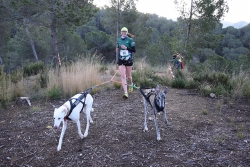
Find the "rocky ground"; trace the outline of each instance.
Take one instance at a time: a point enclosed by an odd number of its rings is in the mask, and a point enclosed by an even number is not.
[[[163,114],[157,115],[162,139],[163,140],[157,142],[154,121],[148,121],[149,132],[143,132],[143,126],[144,118],[142,97],[139,91],[135,90],[130,94],[128,99],[122,99],[122,89],[114,89],[104,90],[93,95],[94,99],[94,112],[91,113],[94,123],[90,125],[89,135],[85,139],[80,139],[77,133],[76,123],[69,122],[63,141],[62,150],[58,152],[57,148],[60,132],[53,129],[53,115],[54,107],[58,107],[63,104],[66,100],[54,101],[31,101],[32,106],[28,106],[26,103],[20,104],[12,103],[7,110],[0,109],[0,166],[44,167],[53,166],[51,167],[92,166],[96,167],[105,166],[126,166],[130,167],[135,166],[159,167],[176,166],[206,166],[211,167],[216,166],[229,167],[227,166],[244,167],[250,166],[250,106],[249,101],[242,99],[239,103],[234,103],[220,99],[202,97],[197,94],[188,90],[181,89],[181,90],[169,88],[166,100],[168,119],[172,126],[166,126],[163,121]],[[81,116],[82,120],[81,123],[83,134],[85,129],[86,123],[85,115],[82,112]]]

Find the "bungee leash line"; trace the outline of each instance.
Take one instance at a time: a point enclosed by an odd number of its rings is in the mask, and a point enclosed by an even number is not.
[[[172,78],[176,78],[175,77],[174,75],[171,67],[169,63],[169,67],[168,67],[172,76]]]
[[[122,84],[121,82],[113,80],[116,75],[118,71],[118,69],[115,74],[114,74],[110,80],[103,82],[99,84],[95,85],[85,91],[88,92],[89,92],[93,89],[99,86],[110,82],[114,82]],[[140,89],[140,87],[136,87],[136,85],[132,84],[134,85],[128,85],[130,86],[131,86],[136,89]],[[127,85],[129,84],[125,84]]]

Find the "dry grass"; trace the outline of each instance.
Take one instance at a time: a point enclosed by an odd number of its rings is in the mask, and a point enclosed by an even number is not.
[[[172,80],[174,74],[174,77],[177,70],[176,71],[176,66],[173,66],[173,64],[160,65],[156,66],[152,66],[146,62],[145,58],[142,58],[142,59],[136,62],[135,63],[134,65],[136,69],[142,71],[143,74],[143,71],[147,70],[151,71],[155,71],[157,75],[167,79],[168,80]],[[192,79],[191,73],[187,70],[188,68],[187,64],[184,69],[181,70],[186,79],[188,80]]]
[[[5,98],[11,101],[16,99],[16,97],[27,96],[27,89],[24,85],[24,78],[22,77],[17,81],[14,83],[11,81],[11,75],[9,74],[8,73],[4,79],[5,79],[5,80],[3,84],[2,83],[3,89],[1,89],[6,91],[3,92],[3,95],[7,96]]]
[[[23,78],[15,84],[10,82],[9,80],[9,86],[8,90],[9,89],[8,91],[10,95],[10,99],[13,100],[17,98],[15,97],[27,96],[27,88],[25,88],[24,84],[24,80]]]
[[[250,83],[250,72],[242,71],[241,70],[239,74],[233,74],[232,79],[231,77],[231,81],[233,88],[233,90],[232,95],[233,99],[239,99],[244,96],[244,92],[245,92],[249,91],[249,87],[248,87]]]
[[[100,67],[99,63],[95,64],[87,60],[83,60],[85,61],[78,61],[69,66],[62,66],[60,69],[50,70],[48,76],[49,74],[49,79],[48,88],[49,90],[53,88],[55,86],[62,89],[64,97],[72,96],[76,93],[80,92],[92,87],[97,84],[101,82],[100,77],[98,70]]]

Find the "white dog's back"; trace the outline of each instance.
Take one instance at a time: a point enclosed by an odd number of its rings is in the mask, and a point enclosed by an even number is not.
[[[84,93],[80,93],[74,96],[57,109],[58,108],[55,108],[54,113],[54,128],[57,129],[58,129],[61,123],[62,122],[63,122],[63,126],[59,141],[59,143],[57,149],[59,151],[61,149],[62,141],[67,125],[67,119],[69,119],[73,121],[77,124],[78,132],[80,138],[86,137],[88,135],[89,125],[91,123],[93,123],[93,121],[90,115],[90,112],[93,111],[92,105],[93,103],[93,98],[89,93],[83,92]],[[87,123],[84,135],[83,135],[81,131],[80,120],[80,112],[83,110],[86,115],[86,123]]]

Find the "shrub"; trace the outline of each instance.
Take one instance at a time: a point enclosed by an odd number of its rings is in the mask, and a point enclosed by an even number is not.
[[[7,76],[5,72],[4,71],[4,66],[0,67],[0,103],[4,109],[5,108],[7,107],[7,102],[8,104],[9,99],[7,91],[7,85],[8,81],[7,80]]]
[[[37,92],[33,92],[30,96],[31,99],[36,100],[47,99],[45,98],[49,95],[48,94],[47,90],[43,89],[39,89]]]
[[[245,96],[249,99],[250,99],[250,83],[246,85],[243,91]],[[248,80],[248,82],[249,82],[249,81]]]
[[[164,78],[160,76],[157,75],[153,70],[148,68],[149,69],[143,69],[145,70],[138,69],[134,72],[132,73],[133,83],[141,87],[156,87],[157,84],[165,84],[169,83],[169,82],[168,78]]]
[[[92,89],[90,93],[93,95],[100,92],[101,90],[101,88],[100,87],[96,87]]]
[[[186,80],[185,87],[185,88],[190,89],[197,89],[198,87],[198,83],[193,80],[194,79],[188,79],[190,80]]]
[[[23,70],[22,69],[18,69],[18,70],[13,71],[11,75],[11,82],[15,84],[16,84],[23,79]]]
[[[27,67],[26,65],[23,69],[23,75],[26,76],[37,75],[40,71],[44,71],[46,68],[45,64],[43,62],[39,61],[40,62],[30,63]]]
[[[104,63],[103,66],[102,64],[99,70],[100,73],[105,73],[105,71],[109,69],[107,67]]]
[[[175,72],[175,76],[176,78],[180,78],[184,79],[185,77],[184,72],[183,74],[182,70],[176,70]]]
[[[113,85],[116,89],[120,89],[122,86],[122,84],[115,82],[114,81]]]
[[[57,100],[61,98],[62,96],[62,91],[54,85],[48,92],[48,95],[49,99],[53,100]]]
[[[185,79],[181,78],[174,78],[171,83],[171,86],[174,88],[184,88],[185,86]]]
[[[248,97],[249,99],[250,95],[250,81],[249,72],[247,71],[240,71],[237,75],[235,74],[232,75],[231,83],[232,87],[231,96],[232,94],[233,99],[238,100],[242,98],[244,96]]]
[[[217,83],[219,84],[214,87],[213,86],[211,92],[212,92],[218,96],[219,95],[228,96],[228,94],[227,90],[223,84],[219,83]]]
[[[200,85],[199,88],[200,94],[204,96],[208,96],[211,92],[212,88],[211,90],[211,86],[204,83],[205,84]]]
[[[39,77],[39,83],[41,88],[47,88],[48,80],[49,80],[48,71],[46,70],[44,70]]]
[[[208,110],[203,108],[202,111],[203,116],[204,115],[208,115]]]

